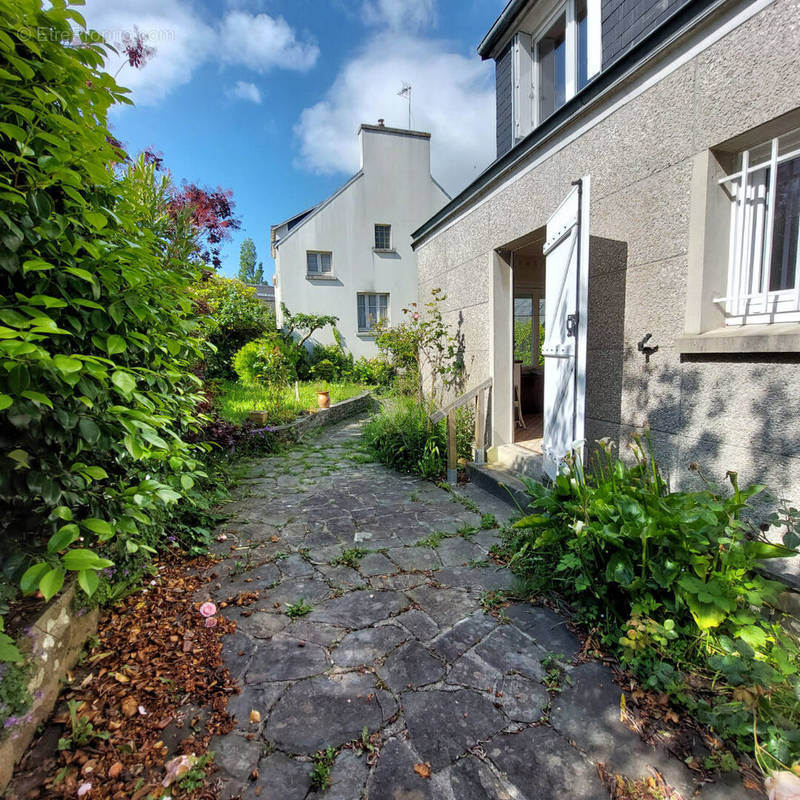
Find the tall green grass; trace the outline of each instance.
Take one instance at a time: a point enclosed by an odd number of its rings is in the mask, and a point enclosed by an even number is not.
[[[241,382],[223,382],[219,394],[215,397],[217,410],[222,418],[233,423],[241,423],[245,421],[249,412],[256,410],[270,412],[269,423],[275,425],[287,423],[299,416],[302,412],[318,408],[316,391],[321,390],[330,391],[331,404],[354,397],[368,388],[361,384],[350,382],[303,382],[299,384],[299,402],[296,398],[293,384],[280,392],[280,402],[276,403],[271,391],[263,386],[245,384]]]

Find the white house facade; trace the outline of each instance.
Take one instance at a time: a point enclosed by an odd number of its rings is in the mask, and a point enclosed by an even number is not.
[[[378,125],[360,125],[361,163],[359,171],[326,201],[271,228],[275,265],[275,295],[278,326],[283,326],[282,303],[291,313],[334,314],[340,319],[337,325],[345,348],[356,357],[377,355],[373,326],[385,318],[392,324],[402,321],[404,308],[418,299],[417,259],[411,247],[411,232],[442,207],[450,198],[430,174],[430,133],[385,127],[380,120]],[[316,334],[317,342],[328,345],[334,341],[330,327]]]

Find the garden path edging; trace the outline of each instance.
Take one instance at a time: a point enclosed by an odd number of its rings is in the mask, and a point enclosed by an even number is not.
[[[275,427],[274,432],[277,438],[290,441],[295,441],[305,432],[311,429],[335,423],[372,408],[374,402],[371,392],[365,391],[357,396],[331,404],[329,408],[316,410],[312,413],[287,424]]]
[[[25,752],[39,724],[48,719],[55,705],[60,692],[62,678],[75,664],[86,640],[97,628],[99,613],[97,608],[90,610],[79,616],[71,610],[75,592],[74,586],[70,586],[47,606],[39,617],[28,630],[23,650],[33,669],[28,685],[33,701],[32,706],[20,723],[10,728],[7,737],[0,742],[0,794],[4,791],[12,776],[15,765]]]

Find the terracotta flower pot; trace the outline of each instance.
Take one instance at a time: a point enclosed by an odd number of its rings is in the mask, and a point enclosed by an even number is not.
[[[329,391],[317,391],[317,399],[319,408],[325,409],[330,407],[330,395]]]

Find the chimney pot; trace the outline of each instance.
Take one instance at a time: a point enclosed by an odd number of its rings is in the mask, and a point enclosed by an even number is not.
[[[384,120],[385,119],[381,118],[379,119],[378,120],[378,126],[380,127],[384,127]]]

